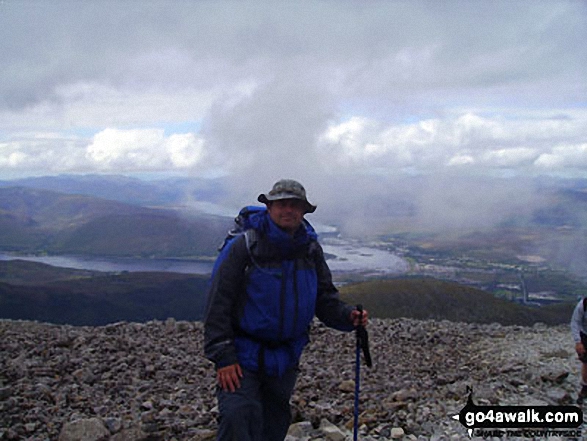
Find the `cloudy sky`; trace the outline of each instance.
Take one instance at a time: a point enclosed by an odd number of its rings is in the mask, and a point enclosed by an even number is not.
[[[0,178],[63,173],[120,173],[138,176],[232,176],[264,186],[285,175],[315,185],[335,177],[357,175],[388,176],[441,175],[530,177],[540,175],[587,177],[587,2],[581,0],[313,1],[148,1],[0,0]]]

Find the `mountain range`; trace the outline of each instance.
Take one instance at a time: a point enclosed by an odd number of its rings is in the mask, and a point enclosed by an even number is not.
[[[85,195],[60,193],[48,190],[22,187],[0,187],[0,250],[25,253],[75,254],[108,256],[147,257],[177,257],[188,258],[209,257],[215,255],[216,250],[230,225],[228,219],[204,214],[186,214],[167,208],[153,208]]]
[[[216,179],[182,178],[172,178],[149,181],[122,175],[98,175],[94,174],[80,175],[66,175],[30,177],[12,180],[0,180],[0,187],[19,187],[48,190],[60,193],[93,196],[98,198],[144,206],[152,206],[173,205],[190,198],[212,201],[218,200],[224,193],[222,183]]]
[[[67,175],[0,182],[0,252],[143,258],[175,258],[211,261],[217,254],[217,248],[232,225],[232,218],[195,210],[178,209],[188,197],[211,205],[220,203],[226,190],[221,180],[177,179],[150,181],[118,176],[73,176]],[[26,319],[73,324],[102,324],[114,321],[142,321],[154,318],[201,319],[205,301],[206,277],[168,273],[106,273],[58,268],[21,261],[0,262],[0,318]],[[550,203],[532,211],[530,224],[517,224],[515,219],[488,233],[476,232],[452,239],[414,229],[400,237],[402,244],[412,241],[412,256],[425,255],[430,262],[439,262],[439,256],[448,255],[452,265],[470,266],[470,260],[459,258],[473,252],[489,261],[499,257],[509,264],[531,249],[542,247],[549,251],[541,253],[555,263],[574,267],[579,275],[584,273],[585,217],[587,210],[587,182],[575,181],[548,188]],[[568,303],[539,308],[515,304],[479,290],[445,281],[422,278],[403,278],[346,284],[341,289],[342,296],[352,303],[362,303],[379,317],[406,317],[484,322],[493,321],[505,324],[566,323],[572,306]],[[581,287],[574,282],[574,292],[581,292]],[[533,266],[537,278],[541,277],[538,267]],[[484,269],[478,273],[483,275],[491,270]],[[401,214],[411,213],[409,206]]]
[[[202,320],[204,313],[208,276],[158,272],[105,273],[93,271],[58,268],[40,263],[13,260],[0,262],[0,319],[29,320],[62,324],[98,326],[121,321],[145,322],[153,319]],[[497,298],[486,292],[454,283],[427,278],[403,278],[369,281],[341,286],[341,298],[351,304],[362,304],[373,317],[386,318],[407,317],[417,319],[450,320],[458,322],[497,323],[508,325],[529,325],[539,322],[550,324],[567,323],[574,305],[566,303],[537,307],[518,304]]]
[[[144,322],[155,319],[164,320],[171,317],[181,320],[200,320],[203,315],[208,277],[202,276],[163,272],[139,272],[105,273],[83,270],[59,268],[39,263],[16,260],[12,261],[0,261],[0,318],[8,319],[29,320],[62,324],[83,325],[101,325],[122,321]]]

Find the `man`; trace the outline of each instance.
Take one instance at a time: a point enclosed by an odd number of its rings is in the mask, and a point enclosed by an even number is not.
[[[582,404],[585,398],[587,398],[587,318],[585,312],[585,301],[583,298],[575,307],[570,324],[572,336],[575,343],[575,348],[579,358],[582,363],[581,374],[581,389],[578,395],[577,402],[578,404]]]
[[[291,420],[290,399],[295,384],[300,356],[308,340],[309,326],[315,315],[328,326],[343,331],[350,331],[360,324],[367,325],[367,311],[361,313],[340,300],[315,232],[304,216],[315,211],[316,207],[308,202],[304,187],[295,180],[279,180],[267,195],[259,194],[258,201],[266,204],[266,210],[259,210],[248,218],[251,228],[228,243],[219,256],[212,276],[205,321],[205,355],[215,363],[217,371],[217,394],[220,416],[217,440],[260,441],[282,441],[286,436]]]

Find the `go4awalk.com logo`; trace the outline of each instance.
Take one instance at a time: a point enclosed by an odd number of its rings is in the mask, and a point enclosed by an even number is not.
[[[545,437],[552,436],[581,437],[580,427],[583,423],[583,413],[581,408],[573,405],[559,406],[504,406],[476,405],[473,401],[473,395],[470,391],[467,403],[458,415],[452,417],[457,420],[468,430],[469,436],[494,437],[510,436],[529,437]]]

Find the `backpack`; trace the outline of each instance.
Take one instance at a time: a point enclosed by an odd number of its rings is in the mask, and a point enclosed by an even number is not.
[[[231,242],[237,237],[244,233],[248,251],[251,244],[256,238],[256,231],[253,229],[249,219],[253,215],[267,210],[265,207],[253,206],[244,206],[239,212],[234,221],[235,224],[233,228],[228,231],[227,235],[220,246],[217,248],[220,253]]]
[[[251,264],[264,271],[257,263],[253,257],[251,250],[258,239],[258,232],[251,226],[250,217],[259,213],[267,211],[267,207],[255,206],[244,206],[239,212],[234,221],[234,227],[228,231],[227,235],[220,246],[218,248],[219,253],[222,255],[228,244],[241,235],[245,236],[246,247]],[[309,254],[313,259],[317,258],[317,242],[313,242],[310,247]],[[215,264],[212,273],[214,274],[220,262],[221,258],[218,258]],[[313,230],[313,228],[304,218],[303,223]]]

